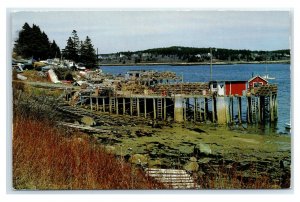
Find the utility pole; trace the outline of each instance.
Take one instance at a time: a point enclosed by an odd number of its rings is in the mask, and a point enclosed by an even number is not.
[[[98,47],[97,50],[97,67],[99,64],[98,51]]]
[[[210,81],[212,81],[212,48],[210,48]]]

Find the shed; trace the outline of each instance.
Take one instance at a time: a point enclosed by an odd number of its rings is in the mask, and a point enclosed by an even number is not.
[[[248,90],[247,89],[247,81],[225,81],[226,96],[227,95],[238,95],[242,96],[244,91]]]
[[[251,89],[266,85],[268,84],[268,81],[260,76],[256,76],[252,78],[248,81],[248,88]]]
[[[209,84],[211,92],[213,93],[217,93],[218,96],[237,95],[243,96],[243,91],[246,91],[247,89],[247,81],[211,81]]]

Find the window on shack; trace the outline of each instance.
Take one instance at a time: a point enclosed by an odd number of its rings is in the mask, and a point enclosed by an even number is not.
[[[263,83],[261,82],[254,82],[253,85],[255,87],[259,87],[263,85]]]

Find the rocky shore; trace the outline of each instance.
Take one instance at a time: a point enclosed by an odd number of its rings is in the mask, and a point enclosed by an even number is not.
[[[162,168],[174,168],[185,169],[190,172],[199,177],[209,175],[217,175],[220,171],[233,174],[237,177],[246,181],[267,176],[270,182],[279,186],[274,188],[288,188],[290,184],[291,148],[291,137],[287,135],[280,135],[276,134],[262,135],[249,131],[241,126],[229,127],[210,124],[179,124],[167,122],[155,122],[138,117],[111,115],[104,113],[100,113],[91,119],[85,117],[85,121],[89,119],[92,124],[84,122],[81,118],[74,116],[67,121],[72,122],[76,121],[83,124],[92,125],[96,128],[107,129],[112,132],[106,134],[90,133],[101,145],[105,145],[107,151],[111,152],[122,158],[126,159],[130,162],[139,166],[145,167]]]

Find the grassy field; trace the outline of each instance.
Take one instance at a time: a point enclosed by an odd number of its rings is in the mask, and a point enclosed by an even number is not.
[[[162,188],[161,184],[157,183],[146,177],[140,169],[134,167],[127,163],[122,159],[118,159],[112,154],[106,153],[102,147],[97,145],[86,135],[79,132],[71,135],[65,131],[57,128],[47,122],[47,120],[37,120],[34,118],[26,119],[18,117],[14,117],[13,134],[13,187],[16,189],[31,189],[35,190],[54,189],[54,190],[61,189],[153,189]]]

